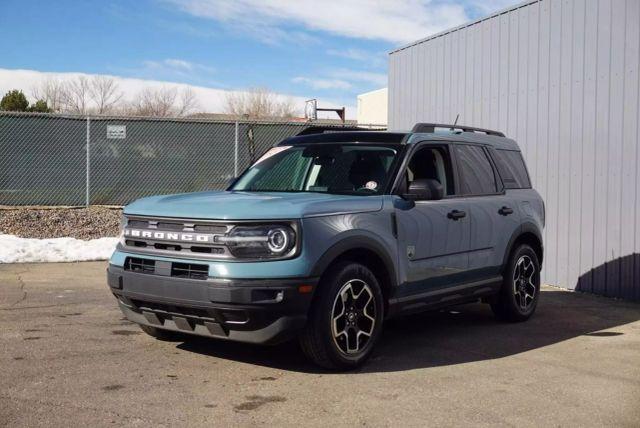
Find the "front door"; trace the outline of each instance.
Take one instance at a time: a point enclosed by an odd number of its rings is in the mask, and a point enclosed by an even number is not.
[[[435,179],[443,185],[445,196],[440,200],[408,202],[397,195],[394,203],[398,234],[399,258],[402,285],[398,297],[407,297],[414,295],[427,294],[438,289],[463,283],[469,266],[468,253],[470,242],[470,220],[468,203],[463,199],[456,197],[456,190],[449,146],[435,143],[423,143],[413,154],[407,167],[399,193],[403,192],[414,179]]]

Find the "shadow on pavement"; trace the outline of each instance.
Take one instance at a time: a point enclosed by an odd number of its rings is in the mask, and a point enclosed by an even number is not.
[[[459,364],[505,357],[554,344],[583,335],[605,338],[622,334],[616,331],[616,327],[640,320],[640,305],[576,293],[547,289],[542,293],[536,315],[526,322],[517,324],[502,323],[495,320],[488,305],[478,304],[465,305],[437,312],[430,312],[388,321],[372,357],[366,365],[353,373],[389,372]],[[262,347],[230,342],[195,338],[177,345],[179,349],[200,354],[285,370],[312,373],[327,373],[306,361],[295,341],[272,347]]]

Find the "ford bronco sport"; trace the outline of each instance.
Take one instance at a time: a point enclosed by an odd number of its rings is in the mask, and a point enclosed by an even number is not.
[[[237,341],[266,344],[297,337],[305,354],[316,363],[327,368],[346,369],[360,365],[371,353],[386,320],[397,315],[477,301],[488,303],[498,319],[515,322],[527,320],[535,311],[540,292],[540,272],[543,256],[544,203],[532,187],[518,144],[496,131],[453,125],[417,124],[411,132],[348,131],[343,133],[313,128],[279,143],[254,163],[227,190],[142,198],[125,207],[121,240],[108,266],[108,284],[125,316],[151,335],[160,338],[183,333]]]

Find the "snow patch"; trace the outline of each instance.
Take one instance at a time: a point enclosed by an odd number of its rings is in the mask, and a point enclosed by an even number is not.
[[[119,239],[115,237],[108,237],[84,241],[73,238],[63,238],[41,239],[22,238],[12,235],[0,234],[0,263],[56,262],[66,262],[100,260],[105,260],[109,259],[114,250]]]

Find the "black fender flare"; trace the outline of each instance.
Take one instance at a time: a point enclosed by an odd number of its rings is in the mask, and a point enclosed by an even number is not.
[[[544,254],[544,248],[543,243],[542,234],[539,228],[534,223],[530,222],[524,222],[519,228],[515,230],[510,238],[507,246],[507,250],[504,256],[502,265],[504,270],[504,268],[507,264],[515,243],[521,236],[527,233],[533,234],[538,240],[540,244],[541,249]],[[542,266],[542,259],[539,261]]]
[[[346,236],[338,242],[327,249],[314,265],[311,272],[311,277],[321,277],[328,267],[332,263],[341,255],[350,250],[363,249],[374,252],[383,262],[386,269],[389,274],[390,285],[393,287],[397,284],[397,275],[396,264],[384,245],[377,240],[364,234]]]

